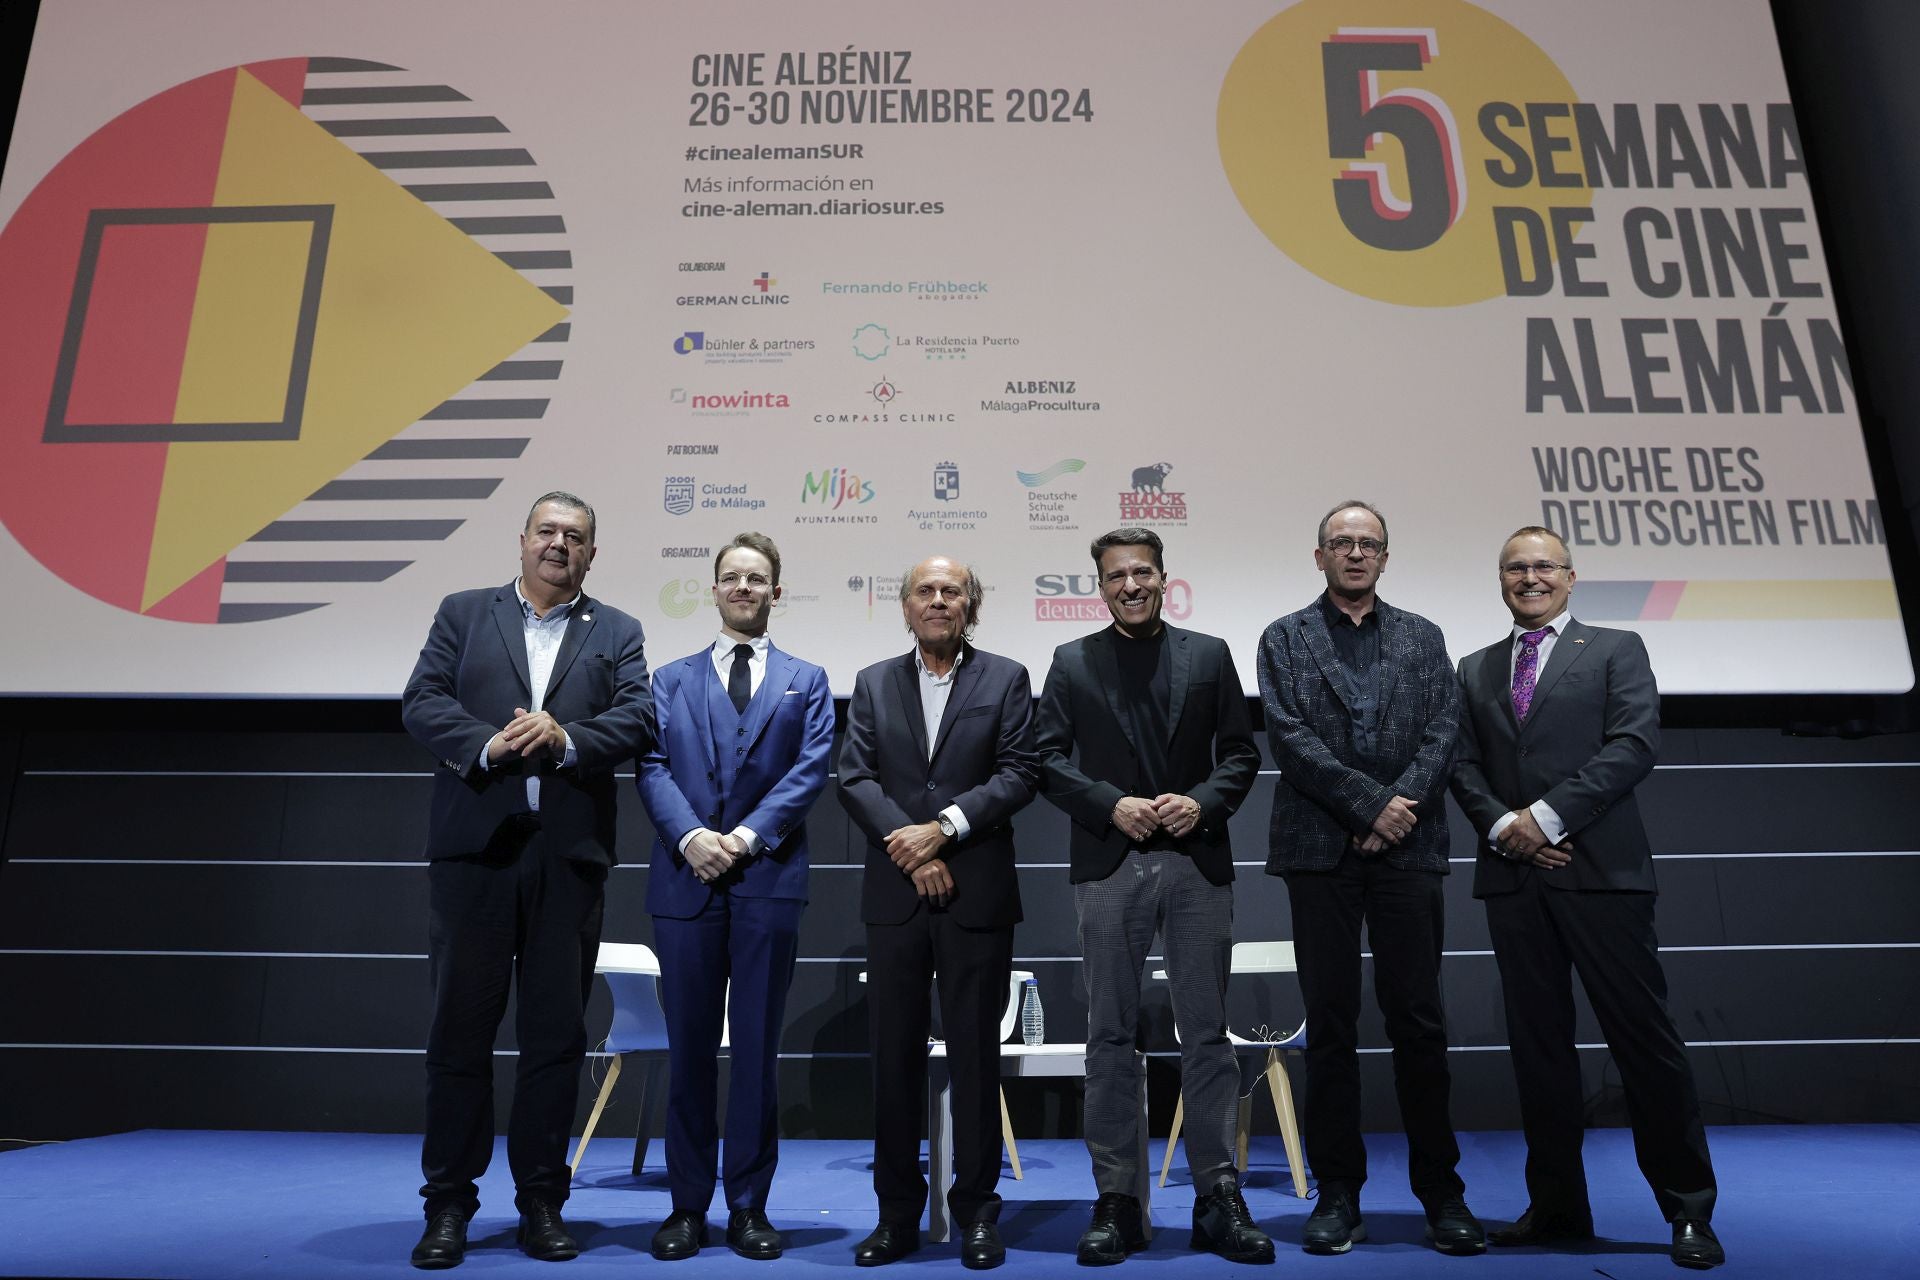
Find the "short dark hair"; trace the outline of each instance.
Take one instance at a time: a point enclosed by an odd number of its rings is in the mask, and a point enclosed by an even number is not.
[[[1326,539],[1328,526],[1333,516],[1350,509],[1360,509],[1369,513],[1379,522],[1382,532],[1381,542],[1384,549],[1388,542],[1387,523],[1384,516],[1376,506],[1363,500],[1353,499],[1340,502],[1326,512],[1319,522],[1316,539],[1316,546],[1324,546]]]
[[[534,513],[544,504],[552,503],[583,512],[587,518],[588,528],[588,546],[594,546],[596,541],[597,522],[594,510],[586,501],[574,494],[566,491],[554,490],[546,493],[537,498],[529,509],[524,529],[532,529]]]
[[[1501,551],[1503,557],[1505,548],[1514,538],[1533,535],[1549,537],[1555,540],[1561,546],[1566,566],[1572,568],[1572,555],[1567,543],[1562,535],[1549,527],[1538,525],[1526,525],[1515,530],[1502,542]]]
[[[1150,549],[1155,567],[1158,572],[1164,573],[1163,541],[1156,532],[1143,527],[1121,527],[1109,531],[1094,539],[1090,545],[1090,553],[1098,569],[1105,550],[1117,546],[1145,546]]]
[[[720,564],[728,552],[735,549],[748,549],[762,555],[769,561],[772,571],[772,586],[780,585],[781,558],[775,542],[767,535],[752,530],[738,534],[720,549],[715,558],[715,577],[717,582],[720,572]]]
[[[967,581],[966,595],[968,618],[964,636],[970,638],[979,619],[984,593],[984,588],[978,575],[971,564],[950,557],[937,555],[928,557],[946,559],[966,573]],[[909,599],[919,561],[902,573],[898,599],[903,603]]]

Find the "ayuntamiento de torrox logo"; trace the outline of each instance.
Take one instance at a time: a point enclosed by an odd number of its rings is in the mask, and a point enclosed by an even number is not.
[[[0,522],[50,572],[99,600],[145,616],[205,624],[280,617],[325,606],[350,583],[383,580],[411,564],[410,546],[447,537],[502,481],[475,469],[503,472],[526,447],[566,348],[570,255],[552,247],[565,228],[530,156],[460,91],[390,64],[335,57],[292,57],[231,67],[175,85],[108,121],[61,159],[26,198],[0,235]],[[488,182],[440,182],[435,171],[485,166]],[[486,401],[458,396],[485,375]],[[471,130],[448,131],[446,118],[472,118]],[[539,359],[512,357],[537,340]]]

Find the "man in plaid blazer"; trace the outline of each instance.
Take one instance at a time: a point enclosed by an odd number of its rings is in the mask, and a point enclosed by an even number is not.
[[[1368,503],[1350,500],[1335,507],[1320,522],[1314,556],[1329,585],[1314,603],[1269,625],[1262,637],[1258,666],[1269,744],[1280,773],[1273,802],[1267,872],[1287,879],[1307,1022],[1305,1143],[1321,1196],[1302,1233],[1308,1253],[1344,1253],[1366,1236],[1358,1195],[1366,1176],[1357,1049],[1363,920],[1374,958],[1376,994],[1392,1046],[1396,1091],[1409,1146],[1410,1181],[1428,1216],[1428,1237],[1443,1253],[1480,1253],[1485,1233],[1464,1202],[1449,1103],[1450,1081],[1439,975],[1448,833],[1444,799],[1458,730],[1458,693],[1442,635],[1434,623],[1379,601],[1375,586],[1388,561],[1385,519]]]

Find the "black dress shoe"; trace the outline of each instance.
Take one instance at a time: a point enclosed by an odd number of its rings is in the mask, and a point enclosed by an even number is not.
[[[1491,1232],[1487,1238],[1494,1246],[1535,1246],[1589,1242],[1594,1234],[1590,1215],[1542,1213],[1530,1206],[1513,1226]]]
[[[1111,1265],[1124,1261],[1129,1253],[1146,1248],[1140,1205],[1135,1197],[1121,1193],[1107,1192],[1099,1196],[1093,1209],[1091,1225],[1080,1239],[1077,1249],[1077,1261],[1084,1265]]]
[[[991,1269],[999,1266],[1005,1261],[1006,1251],[995,1224],[990,1221],[977,1221],[964,1228],[961,1249],[961,1260],[965,1268],[978,1270]]]
[[[1338,1255],[1350,1251],[1354,1242],[1364,1242],[1367,1233],[1356,1195],[1344,1187],[1321,1185],[1315,1209],[1303,1226],[1302,1245],[1305,1252],[1320,1255]]]
[[[1484,1252],[1487,1243],[1485,1230],[1459,1195],[1434,1200],[1426,1209],[1428,1224],[1426,1236],[1440,1253],[1458,1256],[1466,1256]]]
[[[779,1258],[783,1253],[784,1241],[779,1232],[771,1226],[763,1210],[758,1208],[734,1209],[730,1215],[726,1238],[728,1246],[737,1254],[748,1259],[767,1260]]]
[[[456,1208],[446,1208],[435,1212],[429,1220],[424,1233],[412,1251],[410,1261],[414,1267],[424,1269],[441,1269],[455,1266],[463,1262],[468,1218],[464,1211]]]
[[[920,1238],[917,1224],[904,1224],[882,1221],[855,1249],[855,1263],[863,1267],[884,1265],[908,1256],[920,1248]]]
[[[523,1210],[516,1240],[523,1252],[538,1261],[570,1261],[579,1254],[579,1246],[566,1229],[558,1207],[543,1201],[529,1201]]]
[[[1230,1175],[1221,1179],[1212,1191],[1197,1197],[1193,1209],[1193,1222],[1190,1244],[1192,1248],[1209,1250],[1230,1261],[1242,1263],[1271,1264],[1275,1256],[1271,1238],[1255,1225],[1234,1176]]]
[[[1708,1222],[1695,1219],[1678,1219],[1673,1224],[1672,1260],[1677,1265],[1693,1269],[1708,1269],[1723,1264],[1725,1260],[1724,1250]]]
[[[653,1236],[649,1250],[656,1259],[665,1261],[682,1260],[695,1256],[707,1242],[707,1225],[704,1214],[687,1211],[673,1211]]]

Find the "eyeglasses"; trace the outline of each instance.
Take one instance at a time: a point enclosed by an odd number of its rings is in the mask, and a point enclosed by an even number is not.
[[[1542,578],[1549,578],[1559,571],[1571,568],[1570,565],[1546,561],[1535,562],[1513,562],[1500,565],[1500,572],[1504,577],[1516,579],[1524,578],[1530,572],[1535,576]]]
[[[732,590],[744,583],[748,588],[757,590],[769,587],[771,583],[769,576],[758,573],[751,573],[744,575],[732,572],[719,576],[716,585],[727,590]]]
[[[1348,555],[1357,548],[1363,558],[1376,558],[1387,548],[1384,542],[1370,538],[1355,539],[1347,536],[1337,536],[1326,541],[1323,545],[1323,549],[1336,556]]]

